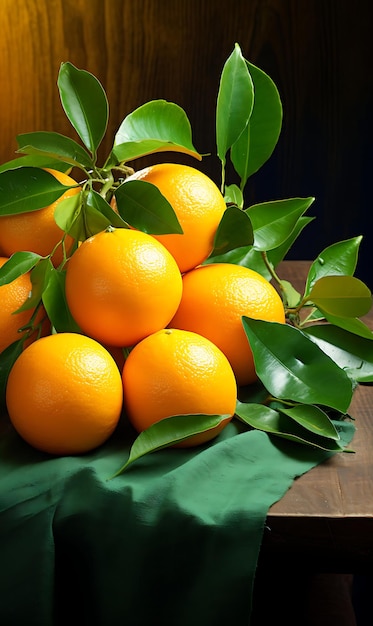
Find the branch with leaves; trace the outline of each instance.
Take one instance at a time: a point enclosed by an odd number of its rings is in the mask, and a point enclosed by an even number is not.
[[[321,251],[311,265],[302,294],[278,275],[277,268],[305,228],[314,219],[306,214],[314,201],[314,197],[281,199],[245,207],[245,189],[248,181],[272,155],[281,132],[282,106],[278,90],[270,77],[243,57],[237,43],[222,70],[216,105],[216,152],[221,164],[221,188],[227,207],[216,234],[213,251],[205,263],[222,262],[241,264],[257,271],[276,285],[282,297],[288,323],[284,325],[244,318],[242,322],[253,352],[259,382],[239,391],[236,416],[245,427],[255,428],[302,443],[330,450],[343,450],[338,433],[338,420],[345,419],[356,385],[373,381],[373,333],[361,319],[371,309],[372,295],[367,286],[354,276],[362,235],[336,243]],[[182,232],[173,209],[154,185],[130,178],[136,159],[155,153],[179,152],[199,161],[203,158],[193,145],[191,127],[186,114],[178,105],[162,100],[148,102],[125,117],[115,135],[112,149],[102,166],[97,161],[98,149],[107,130],[109,107],[104,88],[93,75],[66,62],[60,66],[58,88],[63,109],[78,137],[77,141],[54,132],[33,132],[17,136],[19,157],[0,166],[0,216],[39,210],[53,202],[69,189],[43,168],[52,168],[68,173],[74,170],[81,192],[60,202],[54,218],[64,234],[60,244],[65,252],[58,268],[53,266],[50,255],[43,257],[30,251],[15,252],[0,270],[0,286],[9,283],[23,273],[31,272],[32,291],[23,308],[30,308],[30,333],[33,329],[34,310],[42,303],[55,332],[78,331],[67,306],[64,289],[66,266],[69,257],[64,248],[64,238],[69,234],[76,241],[70,255],[82,241],[108,227],[135,228],[151,234]],[[177,442],[203,429],[211,428],[227,416],[172,416],[139,435],[123,468],[144,454]],[[20,339],[0,354],[0,393],[3,399],[8,374],[23,345]],[[227,162],[232,164],[239,183],[226,183]]]

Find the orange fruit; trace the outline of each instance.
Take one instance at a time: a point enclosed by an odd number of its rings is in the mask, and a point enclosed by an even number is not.
[[[27,338],[28,331],[19,332],[19,329],[26,325],[29,321],[34,311],[32,309],[14,313],[26,302],[32,287],[29,272],[20,276],[10,283],[0,286],[0,354],[12,343],[22,338],[25,338],[25,344],[37,338],[38,332],[34,332]],[[45,313],[44,309],[41,307],[35,319],[34,326],[40,323]],[[0,266],[1,268],[8,259],[7,257],[0,257]]]
[[[242,316],[269,321],[285,323],[285,314],[282,301],[277,291],[261,274],[242,266],[225,263],[216,263],[196,268],[183,276],[183,294],[179,308],[170,323],[170,327],[194,331],[208,338],[220,348],[227,357],[235,373],[238,385],[246,385],[257,380],[252,353],[241,320]]]
[[[39,339],[24,350],[15,362],[9,374],[6,391],[7,410],[12,424],[20,436],[32,446],[44,452],[56,455],[67,455],[80,454],[94,449],[104,443],[114,431],[120,418],[123,401],[123,393],[121,377],[115,362],[106,349],[93,339],[76,333],[60,333]]]
[[[85,240],[70,258],[67,267],[65,291],[68,305],[72,315],[83,332],[106,345],[123,347],[131,346],[148,335],[166,326],[175,313],[181,299],[182,287],[182,278],[175,260],[162,244],[146,233],[130,229],[109,228]]]
[[[130,176],[127,180],[142,180],[154,184],[166,198],[174,210],[183,230],[183,234],[176,234],[154,235],[171,253],[175,258],[182,273],[188,271],[204,261],[212,251],[214,238],[217,228],[226,208],[224,198],[215,183],[203,173],[192,167],[184,165],[171,163],[161,163],[143,169]]]
[[[39,210],[0,217],[0,248],[5,256],[9,256],[18,251],[30,251],[45,256],[49,255],[61,239],[65,233],[59,228],[54,219],[54,213],[59,203],[64,199],[73,196],[81,191],[80,186],[77,186],[64,192],[61,197],[50,205]],[[46,171],[50,172],[62,184],[67,186],[72,185],[77,185],[76,181],[66,174],[58,171],[46,168]],[[52,259],[55,266],[59,265],[63,258],[62,246],[59,246],[54,254]],[[71,248],[73,240],[70,236],[66,235],[65,244],[67,251]]]
[[[183,447],[200,444],[216,437],[230,420],[235,411],[237,390],[235,378],[231,367],[225,356],[215,345],[205,338],[195,333],[176,329],[164,329],[145,338],[132,349],[125,362],[122,375],[124,394],[124,405],[129,420],[139,433],[163,418],[180,414],[226,414],[230,416],[223,421],[216,427],[190,437],[176,445]]]

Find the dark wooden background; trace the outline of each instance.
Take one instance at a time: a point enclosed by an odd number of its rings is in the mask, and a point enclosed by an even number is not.
[[[63,113],[56,84],[60,62],[68,61],[95,74],[106,90],[110,105],[110,124],[101,152],[105,157],[111,146],[115,132],[123,118],[138,106],[152,99],[163,98],[183,106],[191,122],[195,146],[201,152],[215,154],[214,110],[221,70],[235,43],[239,43],[246,58],[268,73],[278,86],[284,107],[284,123],[279,143],[269,162],[251,179],[247,189],[247,203],[298,196],[315,196],[316,200],[307,214],[317,217],[305,230],[291,253],[291,258],[314,258],[326,245],[358,235],[363,235],[357,275],[372,287],[373,238],[370,224],[373,126],[372,87],[373,38],[370,0],[233,0],[229,3],[218,0],[0,0],[1,20],[0,55],[0,163],[14,157],[16,134],[37,130],[53,130],[76,138]],[[220,184],[220,168],[215,156],[205,157],[200,167]]]

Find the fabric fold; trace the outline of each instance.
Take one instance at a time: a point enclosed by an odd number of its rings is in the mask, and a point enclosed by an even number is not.
[[[158,623],[167,626],[218,626],[229,623],[249,624],[256,567],[268,510],[291,486],[295,478],[334,454],[272,437],[255,430],[240,433],[232,422],[216,441],[196,449],[164,449],[140,459],[119,476],[110,479],[127,458],[130,445],[126,433],[119,432],[102,448],[85,456],[54,458],[34,451],[11,431],[0,439],[0,550],[2,566],[0,576],[0,623],[4,626],[59,626],[70,622],[98,626],[109,626],[120,623],[141,626]],[[340,423],[341,431],[347,442],[353,437],[352,424]]]

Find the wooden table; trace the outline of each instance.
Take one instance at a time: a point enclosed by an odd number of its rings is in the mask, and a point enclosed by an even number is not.
[[[373,385],[360,385],[354,395],[349,412],[354,419],[357,430],[351,445],[354,454],[341,453],[336,455],[297,480],[281,500],[271,507],[267,520],[261,555],[262,566],[274,566],[276,562],[299,568],[305,566],[318,572],[373,572]],[[307,261],[282,263],[278,270],[279,276],[290,281],[301,291],[309,265]],[[373,329],[373,311],[364,320]]]

